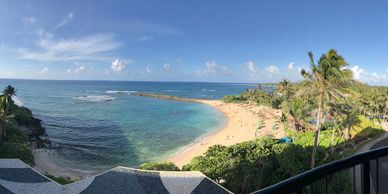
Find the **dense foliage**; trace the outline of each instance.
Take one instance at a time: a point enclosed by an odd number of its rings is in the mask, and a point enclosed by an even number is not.
[[[331,130],[331,137],[330,144],[341,139],[341,141],[349,140],[355,138],[356,130],[352,130],[355,125],[359,125],[361,120],[362,126],[358,127],[358,131],[362,130],[366,133],[369,133],[367,129],[371,131],[384,125],[388,128],[388,87],[376,87],[363,84],[353,79],[352,72],[347,68],[348,64],[344,58],[333,49],[331,49],[320,57],[318,61],[315,61],[312,52],[308,53],[310,64],[310,70],[301,70],[301,74],[305,79],[301,82],[292,84],[289,80],[284,80],[277,84],[276,87],[267,86],[265,91],[261,86],[255,89],[251,89],[239,95],[231,96],[225,96],[223,100],[226,102],[253,102],[262,105],[272,106],[274,108],[281,109],[283,115],[278,119],[284,124],[284,128],[288,128],[295,131],[296,133],[305,132],[311,137],[311,130],[314,146],[311,161],[311,167],[315,167],[315,149],[321,144],[320,134],[324,134],[329,135],[329,132],[321,133],[321,130]],[[374,125],[378,122],[378,126]]]
[[[28,141],[32,138],[36,139],[34,141],[38,142],[39,136],[44,134],[45,132],[44,128],[41,125],[40,120],[33,117],[32,112],[28,108],[16,106],[12,98],[16,93],[16,90],[11,86],[7,86],[4,90],[2,95],[0,95],[0,158],[18,158],[30,165],[34,165],[34,158],[30,148],[29,149]],[[20,126],[24,126],[27,130],[25,131],[21,131]],[[37,144],[39,148],[39,143],[37,143]]]
[[[383,133],[383,126],[388,127],[388,87],[380,87],[363,84],[353,79],[351,71],[346,66],[348,65],[344,58],[334,50],[329,50],[315,63],[312,53],[308,53],[311,65],[310,70],[304,70],[300,73],[306,79],[295,84],[285,79],[276,85],[257,86],[257,88],[248,90],[242,94],[224,97],[222,101],[236,103],[254,103],[282,110],[282,114],[279,119],[287,133],[294,141],[290,144],[279,144],[276,140],[269,138],[260,139],[230,146],[214,145],[204,155],[194,158],[191,163],[184,166],[183,170],[199,170],[214,180],[220,183],[230,190],[237,193],[247,193],[268,186],[316,166],[345,156],[355,150],[360,142],[376,137]],[[339,177],[334,175],[327,180],[332,182],[328,191],[333,191],[339,187],[338,182]],[[349,181],[346,176],[342,176],[342,183]],[[349,187],[342,187],[344,193],[348,192]],[[317,182],[316,190],[322,189]]]
[[[141,164],[140,169],[145,170],[149,170],[166,171],[180,171],[179,167],[177,167],[174,163],[166,161],[161,161],[163,162],[150,162]]]
[[[49,174],[45,174],[45,176],[62,185],[69,184],[74,182],[76,182],[68,177],[57,177]]]
[[[230,146],[225,146],[217,145],[210,147],[204,155],[194,158],[190,164],[184,166],[182,170],[197,170],[202,172],[210,178],[216,181],[235,193],[247,193],[255,191],[280,181],[298,174],[309,169],[309,163],[312,147],[310,146],[302,146],[297,144],[285,143],[279,143],[279,141],[270,137],[267,137],[259,139],[241,143]],[[325,149],[319,148],[317,154],[317,161],[319,165],[333,160],[338,156],[325,157]]]

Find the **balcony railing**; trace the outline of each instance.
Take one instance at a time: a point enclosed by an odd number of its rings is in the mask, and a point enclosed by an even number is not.
[[[386,178],[382,173],[388,173],[388,169],[385,170],[382,163],[388,161],[388,150],[388,146],[365,152],[343,159],[335,161],[305,172],[258,191],[254,192],[256,194],[282,194],[293,193],[297,194],[310,193],[314,194],[319,193],[348,193],[367,194],[374,193],[372,194],[386,193],[388,188],[387,180],[383,185],[379,178],[380,176]],[[328,181],[328,177],[332,177],[334,176],[338,177],[335,179],[331,179],[332,183]],[[343,191],[344,187],[350,188],[345,192]],[[336,187],[330,187],[332,184],[336,184]],[[347,179],[346,183],[343,182]]]

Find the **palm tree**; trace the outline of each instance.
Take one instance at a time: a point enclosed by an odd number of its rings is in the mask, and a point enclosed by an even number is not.
[[[299,131],[301,124],[302,120],[308,116],[309,111],[300,98],[296,98],[289,102],[289,108],[288,106],[289,111],[289,115],[293,118],[294,124],[296,131]]]
[[[282,96],[283,97],[287,100],[291,96],[292,92],[291,82],[289,80],[285,79],[283,79],[283,80],[278,83],[280,84],[278,84],[276,89],[279,91]]]
[[[347,69],[343,69],[347,66],[347,64],[343,57],[337,54],[336,50],[330,49],[326,54],[322,55],[320,59],[316,65],[314,61],[313,55],[310,51],[308,54],[310,61],[310,72],[308,72],[303,69],[301,72],[302,76],[307,80],[310,85],[310,89],[315,90],[318,95],[318,107],[316,115],[316,122],[315,131],[314,144],[311,161],[311,168],[315,168],[315,163],[316,151],[318,144],[321,125],[321,120],[323,117],[323,107],[326,102],[330,102],[332,98],[333,99],[345,98],[341,90],[341,87],[348,85],[349,80],[352,75],[351,71]]]
[[[16,95],[16,91],[15,88],[10,85],[9,85],[3,90],[3,94],[5,97],[6,103],[9,105],[9,104],[13,104],[15,102],[12,99],[12,97]],[[5,111],[9,112],[10,110],[9,111],[10,106],[5,106],[7,107],[7,110]]]
[[[5,130],[5,126],[8,121],[12,116],[9,114],[8,109],[9,104],[7,100],[7,97],[3,95],[1,95],[0,98],[0,137],[0,143],[1,145],[4,141],[5,135],[6,135]]]
[[[388,128],[388,121],[387,123],[388,119],[388,90],[387,88],[384,96],[384,106],[383,117],[383,121]]]
[[[3,90],[3,94],[8,96],[12,96],[16,94],[16,92],[15,88],[10,85],[9,85]]]
[[[13,97],[16,93],[16,92],[15,88],[10,85],[8,85],[3,91],[3,95],[0,95],[0,141],[1,145],[4,141],[5,135],[6,135],[5,130],[5,126],[10,118],[12,117],[10,110],[11,104],[13,104],[12,95]]]

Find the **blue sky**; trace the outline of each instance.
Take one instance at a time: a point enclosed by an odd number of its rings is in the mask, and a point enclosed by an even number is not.
[[[301,68],[308,68],[307,52],[312,51],[317,58],[330,48],[334,48],[346,58],[357,79],[375,85],[388,85],[388,3],[381,1],[327,1],[296,0],[290,1],[267,0],[255,1],[251,0],[241,1],[177,1],[170,0],[130,1],[70,1],[16,1],[0,0],[0,78],[100,80],[182,81],[251,82],[273,82],[285,78],[295,81],[302,79],[299,74]]]

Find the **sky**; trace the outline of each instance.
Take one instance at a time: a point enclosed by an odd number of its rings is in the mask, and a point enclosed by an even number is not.
[[[336,49],[346,60],[356,79],[372,85],[388,85],[388,1],[328,0],[323,1],[299,0],[288,1],[272,0],[246,0],[238,1],[216,0],[134,0],[116,1],[68,0],[64,1],[48,0],[21,1],[17,0],[0,0],[0,78],[83,80],[179,81],[230,82],[256,83],[261,82],[275,82],[285,78],[294,81],[301,80],[300,70],[310,68],[307,52],[312,51],[317,61],[324,52],[332,48]]]

